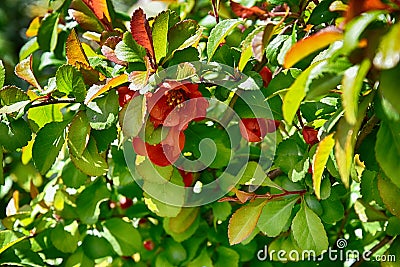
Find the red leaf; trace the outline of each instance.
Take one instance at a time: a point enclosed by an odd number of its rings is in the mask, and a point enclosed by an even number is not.
[[[350,0],[346,14],[346,22],[350,21],[353,18],[361,14],[362,13],[372,10],[385,10],[390,9],[390,6],[385,4],[380,0]]]
[[[260,17],[267,13],[266,12],[266,11],[256,6],[249,8],[241,5],[235,2],[231,1],[230,4],[230,6],[233,12],[238,16],[242,18],[248,18],[253,16],[258,17]]]
[[[108,10],[107,1],[105,0],[82,0],[91,10],[101,23],[109,30],[113,29],[111,22],[111,18]]]
[[[152,36],[149,24],[146,18],[146,16],[141,8],[138,8],[133,14],[131,18],[130,24],[130,28],[133,39],[140,45],[144,47],[146,49],[147,53],[154,63],[155,61],[155,56],[153,44],[152,40]]]

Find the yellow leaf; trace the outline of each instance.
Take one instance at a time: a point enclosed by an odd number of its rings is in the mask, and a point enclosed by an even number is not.
[[[35,17],[30,24],[27,30],[26,31],[26,36],[28,37],[32,37],[37,36],[38,32],[39,29],[41,24],[40,23],[42,18],[40,17]]]
[[[85,104],[87,104],[93,100],[93,99],[112,88],[114,88],[124,83],[128,82],[128,75],[126,74],[122,74],[122,75],[115,77],[110,80],[104,85],[98,86],[100,85],[94,85],[89,89],[85,100]]]
[[[313,159],[313,175],[312,177],[313,181],[313,185],[315,193],[318,199],[320,199],[320,191],[322,176],[324,170],[330,154],[334,146],[335,142],[334,138],[333,137],[333,133],[332,133],[319,142],[316,152],[316,153]]]
[[[18,63],[15,68],[15,74],[19,77],[23,79],[36,88],[40,90],[42,90],[41,86],[40,85],[36,79],[32,70],[32,62],[33,58],[31,54],[30,57],[27,58]]]
[[[341,31],[334,27],[330,27],[313,35],[299,41],[290,48],[286,55],[284,60],[284,64],[283,64],[285,68],[290,68],[299,61],[309,55],[316,51],[317,51],[334,42],[343,39],[343,35]]]
[[[75,30],[73,29],[69,35],[66,42],[66,53],[68,65],[69,64],[79,68],[78,63],[76,62],[80,62],[89,67],[89,63],[80,41]]]

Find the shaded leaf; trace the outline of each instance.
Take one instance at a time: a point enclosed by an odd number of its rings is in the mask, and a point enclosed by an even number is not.
[[[398,160],[400,157],[400,123],[389,123],[385,121],[382,121],[377,135],[377,140],[375,146],[375,151],[376,159],[384,172],[391,180],[396,186],[400,187],[400,179],[399,175],[400,171],[400,166]]]
[[[76,200],[76,212],[78,216],[82,223],[87,224],[93,224],[97,222],[100,211],[100,204],[105,201],[110,197],[110,191],[108,191],[107,187],[102,177],[96,179],[93,183],[84,189],[79,195]]]
[[[68,138],[67,142],[69,151],[73,155],[78,157],[82,155],[88,143],[91,129],[89,125],[89,120],[84,111],[81,111],[76,114],[69,127],[68,132]]]
[[[392,69],[387,70],[383,70],[381,73],[379,88],[382,93],[382,94],[386,100],[390,103],[395,110],[400,114],[400,99],[398,96],[398,77],[400,68],[400,64],[398,66]]]
[[[400,188],[398,187],[382,174],[378,174],[378,187],[379,193],[388,211],[397,217],[400,218],[400,203],[398,200],[400,196]]]
[[[348,2],[348,6],[346,10],[345,21],[348,22],[352,20],[354,18],[365,12],[375,10],[387,10],[391,8],[380,0],[366,0],[362,1],[352,0]]]
[[[51,243],[59,250],[65,253],[72,253],[77,249],[78,245],[79,238],[77,235],[73,235],[69,232],[64,229],[63,225],[59,224],[57,224],[57,226],[53,229],[52,229],[50,237]]]
[[[105,159],[99,154],[97,148],[95,139],[90,138],[86,148],[81,156],[76,156],[70,153],[71,159],[75,166],[84,173],[90,176],[100,176],[106,173],[108,169],[108,165]]]
[[[169,229],[174,232],[179,234],[187,230],[193,223],[197,217],[199,213],[199,208],[182,208],[179,214],[175,217],[170,218],[169,221]]]
[[[208,61],[210,62],[216,50],[220,44],[228,34],[234,30],[234,29],[242,22],[236,19],[227,19],[220,22],[211,30],[207,43],[207,53]]]
[[[58,35],[58,31],[59,13],[56,12],[48,14],[41,22],[41,25],[38,31],[37,40],[38,43],[41,49],[45,51],[51,51],[51,52],[55,50],[57,43]]]
[[[333,27],[329,27],[322,30],[317,33],[299,41],[292,46],[286,54],[283,66],[286,68],[290,68],[291,67],[302,59],[311,54],[319,50],[336,41],[341,40],[343,36],[342,32],[338,29]]]
[[[32,70],[32,65],[33,57],[31,54],[31,56],[23,60],[16,65],[15,70],[15,74],[26,81],[34,87],[40,89],[38,90],[42,90],[42,89],[35,76]]]
[[[313,171],[312,180],[313,178],[313,185],[315,193],[318,199],[322,199],[320,194],[322,175],[331,152],[335,144],[335,141],[333,137],[333,133],[327,136],[318,143],[317,149],[314,156],[313,161],[312,167]]]
[[[55,122],[49,123],[44,126],[37,133],[32,149],[32,158],[35,165],[38,170],[41,174],[45,174],[51,167],[55,161],[64,143],[65,139],[65,130],[69,122],[70,121],[65,121],[61,122]]]
[[[263,208],[268,201],[257,201],[257,200],[240,208],[233,214],[229,222],[228,232],[229,242],[232,245],[238,244],[247,238],[253,231],[257,225],[260,216]]]
[[[233,12],[239,17],[243,18],[258,17],[262,17],[265,13],[266,15],[266,11],[256,6],[251,7],[249,8],[242,5],[233,1],[230,1],[230,6]]]
[[[328,249],[328,244],[329,246],[327,235],[323,225],[319,217],[303,202],[302,203],[301,208],[297,213],[293,220],[292,225],[292,230],[293,236],[298,246],[303,250],[313,250],[317,255],[321,254],[324,250]]]
[[[21,118],[20,119],[13,121],[7,125],[0,121],[0,144],[9,151],[13,151],[19,148],[21,148],[27,145],[29,140],[32,138],[31,134],[32,134],[31,130],[26,122]]]
[[[85,183],[88,177],[88,176],[76,168],[73,163],[70,161],[63,167],[62,172],[62,177],[64,184],[68,187],[74,188],[78,188]]]
[[[124,113],[120,114],[120,123],[122,120],[122,128],[123,132],[126,137],[134,137],[138,135],[143,126],[145,122],[144,121],[146,113],[146,100],[141,94],[131,100],[125,109]]]

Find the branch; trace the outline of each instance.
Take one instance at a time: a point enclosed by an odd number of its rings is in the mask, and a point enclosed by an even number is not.
[[[283,171],[281,169],[277,168],[277,169],[272,170],[268,172],[267,176],[272,180],[279,176],[283,174]]]
[[[80,103],[73,99],[69,99],[65,98],[67,99],[51,99],[41,102],[33,104],[28,108],[33,108],[43,106],[55,104],[67,103],[71,104],[72,103]]]
[[[393,237],[386,235],[380,242],[363,255],[365,255],[368,257],[370,257],[371,256],[381,248],[387,244],[388,244],[392,243],[395,238],[396,237]],[[361,266],[364,261],[365,261],[365,257],[361,257],[360,259],[351,265],[351,267],[356,267]]]
[[[233,110],[233,106],[234,106],[239,96],[239,91],[237,90],[230,101],[229,105],[230,109],[228,108],[224,114],[220,122],[220,124],[222,127],[227,125],[232,119],[235,113]]]

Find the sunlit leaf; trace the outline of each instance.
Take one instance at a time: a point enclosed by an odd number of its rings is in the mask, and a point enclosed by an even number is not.
[[[114,125],[118,118],[118,96],[115,90],[112,90],[106,95],[95,99],[88,104],[87,108],[86,113],[89,119],[90,126],[96,130],[102,130],[107,129]]]
[[[111,18],[109,13],[108,8],[107,0],[95,0],[97,1],[89,0],[82,0],[92,11],[98,19],[98,20],[109,27],[111,26]]]
[[[255,36],[259,33],[264,30],[264,27],[259,27],[255,29],[254,29],[251,33],[247,35],[245,39],[242,41],[241,46],[241,55],[239,61],[238,68],[241,72],[242,71],[248,62],[252,55],[252,41]]]
[[[358,106],[359,95],[363,85],[363,81],[369,70],[371,65],[370,59],[365,59],[360,65],[356,65],[352,67],[345,71],[344,76],[342,82],[342,101],[344,108],[344,113],[346,120],[347,118],[348,123],[352,124],[356,123],[357,118]]]
[[[69,15],[75,19],[79,24],[79,26],[88,31],[90,31],[100,33],[106,28],[104,24],[101,22],[99,20],[90,8],[81,0],[72,1],[72,2],[68,11]]]
[[[247,238],[252,233],[256,226],[262,211],[263,207],[266,205],[267,201],[263,200],[264,201],[255,201],[240,208],[233,214],[229,222],[228,231],[229,243],[232,245],[238,244]]]
[[[59,13],[55,12],[54,12],[45,17],[41,22],[41,25],[38,31],[37,40],[38,43],[41,49],[45,51],[54,51],[56,47],[58,39],[58,31]]]
[[[318,144],[318,146],[314,157],[312,167],[313,165],[313,177],[312,175],[313,181],[313,185],[315,193],[318,199],[322,198],[321,197],[320,193],[322,176],[324,170],[330,154],[334,146],[335,142],[334,137],[333,139],[333,134],[331,134],[322,139]]]
[[[25,33],[27,37],[33,37],[37,35],[41,24],[42,17],[38,17],[40,16],[36,17],[31,21],[31,22],[28,28]]]
[[[105,85],[94,85],[89,89],[85,99],[84,103],[87,104],[93,100],[93,99],[112,88],[115,88],[124,83],[128,82],[128,75],[126,74],[122,74],[109,80],[107,82]]]
[[[56,80],[57,90],[61,92],[66,94],[67,96],[71,96],[75,97],[76,101],[80,102],[84,100],[86,95],[86,85],[82,75],[76,68],[70,65],[63,65],[57,70],[56,75]]]
[[[220,44],[230,32],[231,32],[242,22],[236,19],[226,19],[217,24],[211,31],[208,39],[207,46],[207,53],[208,61],[212,61],[211,60],[216,50]]]
[[[118,59],[122,61],[131,62],[143,62],[146,55],[146,53],[145,48],[137,43],[132,37],[132,36],[129,32],[125,32],[127,33],[124,33],[123,40],[116,45],[115,49],[115,53]]]
[[[107,172],[108,168],[107,162],[98,152],[98,151],[95,139],[90,138],[86,148],[81,156],[76,156],[70,153],[71,159],[75,166],[84,173],[90,176],[99,176],[103,175]]]
[[[400,23],[396,23],[395,25],[391,27],[390,31],[382,38],[375,56],[373,60],[374,66],[381,69],[389,69],[395,67],[399,63],[400,59],[400,43],[396,41],[400,35]]]
[[[82,47],[82,45],[78,37],[75,29],[73,29],[70,33],[67,39],[66,44],[66,55],[68,64],[78,67],[79,66],[76,62],[80,62],[85,65],[89,66],[89,62],[85,53]]]
[[[170,10],[167,10],[160,13],[155,17],[154,22],[152,26],[152,35],[153,41],[156,60],[159,61],[167,55],[168,49],[168,30],[179,21],[179,17],[175,12]]]
[[[171,27],[168,33],[168,51],[167,56],[168,58],[173,55],[176,51],[181,50],[196,45],[199,41],[201,37],[202,33],[202,29],[195,20],[186,20],[179,22],[172,27]]]
[[[299,41],[292,46],[286,54],[284,62],[284,67],[289,68],[291,67],[302,59],[314,52],[315,52],[323,48],[336,41],[343,39],[343,34],[338,28],[330,27],[320,31],[317,33]]]
[[[34,87],[40,89],[38,90],[42,90],[42,89],[35,76],[33,72],[32,67],[33,56],[31,55],[30,57],[23,60],[16,65],[15,70],[15,74],[26,81]]]
[[[321,254],[324,250],[328,249],[328,244],[329,246],[327,235],[323,225],[319,217],[307,206],[305,202],[302,202],[301,208],[297,213],[293,220],[292,224],[292,228],[293,236],[298,246],[303,250],[310,250],[314,251],[317,255]]]

